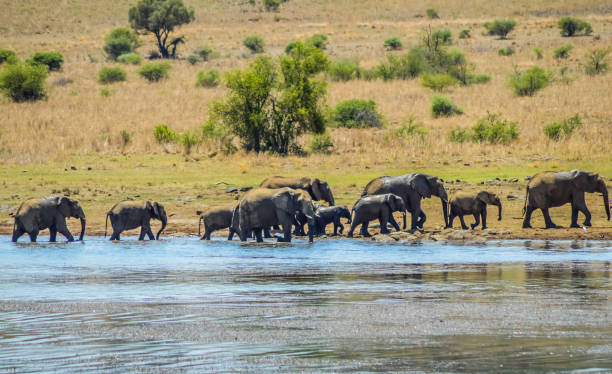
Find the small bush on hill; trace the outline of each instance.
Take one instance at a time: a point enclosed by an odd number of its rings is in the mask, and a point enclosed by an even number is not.
[[[212,69],[198,72],[197,77],[196,86],[203,87],[215,87],[219,85],[220,81],[220,75],[218,69]]]
[[[111,91],[110,88],[106,86],[103,86],[99,91],[100,96],[105,97],[109,97],[113,95],[112,89]]]
[[[178,139],[178,134],[174,131],[169,128],[167,124],[159,124],[155,127],[153,135],[158,144],[166,144],[176,142]]]
[[[423,128],[421,124],[416,122],[415,117],[411,116],[404,122],[403,122],[401,126],[394,131],[394,135],[398,138],[405,140],[412,138],[417,135],[423,137],[428,133],[427,129]]]
[[[563,45],[558,47],[554,49],[553,56],[556,59],[567,59],[569,56],[569,52],[574,48],[572,45],[568,44],[567,45]]]
[[[478,120],[477,124],[472,128],[473,134],[473,140],[476,142],[483,142],[507,144],[517,139],[518,139],[519,133],[516,122],[500,119],[501,115],[489,113],[486,116]]]
[[[401,79],[412,79],[431,69],[429,65],[423,49],[419,47],[413,47],[408,53],[401,56],[388,56],[387,61],[382,63],[376,68],[378,76],[384,80]]]
[[[551,123],[543,127],[543,131],[546,136],[550,139],[556,141],[560,140],[562,138],[569,138],[576,129],[582,127],[582,121],[577,113],[575,116],[556,122]]]
[[[243,43],[243,45],[253,53],[253,54],[262,53],[264,52],[264,45],[265,47],[264,41],[262,37],[257,35],[252,35],[244,38]]]
[[[421,86],[432,89],[436,91],[441,91],[445,88],[456,84],[457,80],[453,77],[448,74],[422,74],[421,77]]]
[[[486,74],[470,74],[468,78],[468,84],[478,84],[487,83],[491,80],[491,76]]]
[[[517,96],[533,96],[535,92],[548,86],[552,78],[552,73],[539,67],[534,67],[523,72],[517,71],[513,73],[509,76],[508,84]]]
[[[463,114],[463,109],[453,104],[449,98],[444,96],[438,95],[434,95],[432,101],[431,112],[434,117],[457,115]]]
[[[403,46],[399,38],[397,37],[393,37],[385,40],[383,45],[385,49],[390,50],[401,50]]]
[[[117,61],[122,63],[136,65],[140,64],[142,62],[143,58],[140,54],[135,53],[131,52],[133,53],[127,53],[120,55],[117,59]]]
[[[588,35],[592,33],[592,29],[591,25],[587,22],[570,16],[561,18],[558,22],[558,27],[562,36],[567,37],[571,37],[577,34],[577,33],[584,32],[584,35]]]
[[[498,50],[498,54],[502,56],[509,56],[514,54],[515,53],[515,49],[512,46],[508,46],[508,47],[501,49]]]
[[[452,32],[448,29],[438,29],[434,31],[433,30],[432,37],[435,41],[441,45],[451,45],[452,43]]]
[[[60,70],[63,63],[63,57],[61,53],[57,52],[37,52],[25,61],[29,64],[39,64],[46,65],[50,71],[56,71]]]
[[[327,131],[322,134],[318,134],[313,137],[310,146],[311,151],[314,153],[331,154],[334,146],[332,138],[330,134]]]
[[[438,14],[436,10],[432,8],[430,8],[426,10],[426,15],[427,13],[428,18],[432,19],[436,19],[439,18]]]
[[[326,49],[326,43],[328,38],[326,35],[322,34],[316,34],[306,39],[306,45],[309,46],[313,46],[322,50]]]
[[[340,60],[342,61],[331,62],[328,67],[327,73],[329,77],[332,81],[347,81],[359,78],[360,76],[359,62],[354,60]]]
[[[452,129],[449,133],[449,140],[450,142],[461,143],[472,141],[472,136],[468,130],[459,128],[455,128],[457,129]]]
[[[466,39],[471,38],[471,31],[468,29],[464,29],[460,31],[459,36],[460,39]]]
[[[533,50],[535,54],[537,59],[542,59],[543,57],[543,49],[538,47],[535,47]]]
[[[497,35],[502,39],[506,39],[507,35],[514,29],[517,24],[516,20],[510,19],[506,19],[504,20],[496,20],[492,22],[485,22],[484,26],[487,30],[489,35]]]
[[[136,33],[130,28],[121,27],[113,30],[105,37],[105,44],[103,48],[110,59],[115,60],[121,55],[134,52],[137,47],[140,46],[140,42]]]
[[[0,73],[0,90],[10,99],[15,102],[32,101],[42,99],[46,97],[46,90],[45,81],[48,70],[47,66],[38,64],[32,65],[22,63],[6,64]]]
[[[331,118],[334,123],[339,127],[356,128],[382,127],[383,123],[382,115],[377,111],[375,102],[371,100],[355,99],[350,99],[338,103],[333,111]]]
[[[99,83],[106,84],[123,81],[126,81],[127,77],[127,73],[122,68],[118,67],[102,67],[99,71],[97,75],[97,80]]]
[[[18,59],[15,52],[11,50],[5,49],[0,49],[0,64],[7,63],[14,63],[18,62]]]
[[[589,55],[587,55],[587,61],[585,65],[585,71],[587,75],[593,76],[598,74],[602,74],[607,72],[609,68],[607,55],[608,55],[610,51],[609,47],[605,49],[600,49],[591,51]]]
[[[192,65],[194,65],[198,63],[203,62],[203,60],[200,56],[195,54],[192,54],[187,57],[187,61]]]
[[[207,61],[211,58],[213,54],[213,49],[209,46],[200,46],[193,51],[193,55],[196,55],[200,57],[203,61]]]
[[[157,63],[149,63],[144,65],[137,71],[139,75],[146,79],[150,82],[156,82],[162,79],[168,78],[171,67],[170,63],[166,62],[159,62]]]
[[[197,146],[202,143],[202,139],[195,134],[187,130],[183,133],[181,134],[180,138],[180,142],[183,147],[185,155],[189,155],[191,152],[192,148]]]

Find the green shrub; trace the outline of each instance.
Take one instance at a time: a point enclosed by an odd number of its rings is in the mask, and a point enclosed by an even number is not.
[[[7,97],[16,102],[31,101],[46,98],[46,88],[45,81],[48,70],[47,66],[38,64],[32,65],[21,63],[7,64],[0,73],[0,89]]]
[[[118,55],[117,61],[123,63],[127,64],[138,65],[142,62],[143,58],[140,54],[135,53],[131,52],[132,53],[126,53],[119,56]]]
[[[253,53],[255,54],[264,52],[264,41],[262,37],[257,35],[252,35],[244,38],[243,43],[243,45]]]
[[[265,10],[269,12],[272,11],[278,11],[279,5],[280,7],[281,0],[263,0],[263,4],[265,8]]]
[[[218,69],[212,69],[198,72],[197,77],[196,86],[201,87],[215,87],[219,85],[220,81],[220,75]]]
[[[172,130],[165,124],[158,124],[154,130],[154,137],[158,144],[163,144],[172,143],[178,141],[178,136],[176,132]]]
[[[533,96],[535,92],[546,87],[552,78],[552,73],[539,67],[534,67],[523,72],[517,71],[513,73],[509,76],[508,84],[517,96]]]
[[[360,76],[359,62],[354,60],[340,60],[342,61],[331,62],[328,67],[327,73],[329,77],[332,81],[347,81],[359,78]]]
[[[168,78],[171,67],[170,63],[166,62],[159,62],[157,63],[149,63],[144,65],[137,71],[139,75],[146,79],[150,82],[156,82],[162,79]]]
[[[494,114],[488,113],[486,116],[478,120],[477,124],[472,128],[473,134],[473,141],[478,142],[483,142],[507,144],[517,139],[518,139],[519,133],[516,122],[500,119],[501,114]]]
[[[399,38],[397,37],[393,37],[385,40],[383,45],[385,49],[390,50],[401,50],[403,46]]]
[[[194,50],[193,55],[196,55],[200,57],[203,61],[207,61],[211,58],[213,54],[213,49],[209,46],[200,46]]]
[[[456,129],[452,129],[449,134],[449,142],[462,143],[474,140],[471,134],[468,130],[457,128]]]
[[[313,137],[310,144],[310,148],[313,153],[331,154],[334,146],[332,138],[330,134],[327,131],[322,134],[318,134]]]
[[[189,131],[186,131],[180,135],[180,142],[184,149],[184,153],[188,156],[191,152],[192,148],[201,144],[202,140],[201,138],[197,136],[198,135]]]
[[[326,49],[327,36],[323,34],[316,34],[306,39],[306,45],[313,46],[322,50]]]
[[[285,52],[286,54],[290,54],[294,49],[296,46],[296,42],[294,41],[289,43],[288,43],[286,47],[285,48]]]
[[[431,69],[428,62],[423,49],[419,47],[413,47],[408,53],[401,56],[388,56],[387,61],[382,63],[376,68],[378,76],[384,80],[401,79],[412,79]]]
[[[543,57],[543,49],[538,47],[535,47],[533,50],[533,51],[535,54],[537,59],[542,59]]]
[[[471,38],[471,31],[468,29],[464,29],[460,31],[459,36],[460,39],[466,39]]]
[[[112,96],[113,92],[111,91],[109,87],[105,86],[106,87],[102,87],[99,91],[100,96],[104,97],[108,97]]]
[[[427,13],[428,18],[432,19],[436,19],[439,18],[438,14],[436,10],[432,8],[426,10],[426,15]]]
[[[416,123],[416,119],[411,115],[399,128],[395,129],[393,133],[396,137],[401,139],[408,140],[413,137],[417,135],[422,137],[428,133],[426,129],[422,127],[421,128],[422,124]]]
[[[105,37],[105,44],[103,48],[110,59],[115,60],[121,55],[134,52],[137,47],[140,46],[140,42],[136,33],[130,28],[121,27],[113,30]]]
[[[432,101],[431,112],[434,118],[435,117],[457,115],[463,114],[463,109],[453,104],[450,99],[444,96],[434,95]]]
[[[509,47],[503,48],[498,50],[498,54],[501,56],[509,56],[514,54],[515,53],[515,49],[511,46],[507,46]]]
[[[607,55],[608,55],[610,51],[609,47],[605,49],[600,49],[591,51],[587,57],[587,61],[585,64],[585,71],[587,75],[593,76],[598,74],[602,74],[607,72],[609,68]]]
[[[510,32],[514,29],[517,24],[516,20],[510,19],[503,20],[496,20],[492,22],[487,22],[483,25],[487,30],[489,35],[498,35],[501,39],[505,39]]]
[[[106,84],[123,81],[126,81],[127,77],[127,73],[122,68],[118,67],[102,67],[99,71],[97,76],[97,80],[99,83]]]
[[[120,135],[121,143],[122,147],[123,147],[127,146],[130,142],[132,138],[132,134],[126,130],[124,129],[120,131]]]
[[[355,99],[350,99],[338,103],[333,111],[331,118],[334,123],[339,127],[356,128],[382,127],[383,123],[382,115],[378,113],[375,102],[371,100]]]
[[[46,65],[50,71],[56,71],[60,70],[63,63],[63,57],[61,53],[57,52],[37,52],[25,61],[29,64],[39,64]]]
[[[546,136],[552,140],[557,141],[563,138],[569,138],[574,131],[582,126],[582,121],[577,113],[575,116],[556,122],[544,126],[543,131]]]
[[[6,49],[0,49],[0,64],[7,63],[14,63],[18,62],[18,59],[16,54],[14,51]]]
[[[569,56],[569,52],[574,48],[572,45],[568,44],[567,45],[563,45],[558,47],[554,49],[553,56],[556,59],[567,59]]]
[[[192,54],[187,57],[187,61],[192,65],[194,65],[198,63],[203,62],[203,60],[200,56],[195,54]]]
[[[592,33],[592,29],[591,25],[587,22],[570,16],[561,18],[558,22],[558,27],[562,36],[567,37],[573,36],[577,33],[584,32],[584,35],[588,35]]]
[[[451,45],[452,43],[452,32],[448,29],[438,29],[433,31],[431,36],[435,43],[437,43],[440,45]]]
[[[487,83],[491,80],[491,76],[486,74],[472,74],[468,76],[468,84],[478,84]]]
[[[441,91],[445,88],[456,84],[457,80],[453,77],[448,74],[422,74],[421,77],[421,86],[432,89],[436,91]]]

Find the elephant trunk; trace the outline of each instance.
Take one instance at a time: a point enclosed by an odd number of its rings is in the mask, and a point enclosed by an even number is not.
[[[498,220],[501,221],[502,219],[502,206],[501,201],[498,205]]]
[[[447,227],[448,225],[448,201],[443,199],[441,199],[443,212],[444,220],[444,226]],[[500,208],[501,210],[501,207]]]
[[[199,218],[198,229],[198,237],[201,237],[201,223],[203,219],[203,217],[201,214]]]
[[[308,231],[309,243],[313,243],[313,238],[316,227],[315,225],[315,221],[313,217],[307,217]]]
[[[79,236],[79,241],[82,241],[84,236],[86,225],[86,221],[85,217],[81,217],[83,218],[80,218],[81,222],[81,232]]]
[[[610,220],[610,207],[609,202],[607,188],[603,193],[603,199],[605,207],[605,210],[607,215],[607,219]]]
[[[403,227],[404,231],[406,229],[407,219],[407,212],[405,208],[402,212],[403,218]]]
[[[156,236],[156,240],[159,240],[159,237],[162,232],[165,228],[167,223],[167,219],[166,215],[163,215],[161,218],[162,226],[158,232]]]

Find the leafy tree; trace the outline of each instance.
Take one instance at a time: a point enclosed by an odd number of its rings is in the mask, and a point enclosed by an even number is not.
[[[485,22],[484,26],[488,31],[488,35],[498,35],[502,39],[506,39],[507,34],[513,30],[517,24],[516,20],[508,19],[503,20],[496,20],[492,22]]]
[[[18,61],[18,59],[15,52],[11,50],[5,49],[0,49],[0,64],[7,63],[14,63]]]
[[[546,87],[552,78],[552,73],[539,67],[534,67],[523,72],[517,71],[510,75],[508,82],[509,86],[517,96],[533,96],[535,92]]]
[[[0,89],[7,97],[16,102],[31,101],[46,98],[46,91],[45,80],[47,75],[48,69],[47,65],[37,64],[32,64],[16,63],[6,65],[0,73]]]
[[[253,54],[262,53],[264,52],[265,43],[262,37],[258,35],[251,35],[246,37],[245,37],[243,41],[243,45],[253,53]]]
[[[176,53],[176,48],[178,44],[183,43],[183,37],[178,37],[168,40],[169,34],[177,27],[181,25],[191,23],[194,19],[194,12],[193,8],[186,8],[182,0],[139,0],[136,6],[132,7],[129,11],[129,20],[133,29],[137,31],[143,30],[147,32],[153,33],[156,38],[159,50],[163,58],[174,58]]]
[[[434,95],[432,101],[431,112],[433,117],[438,118],[436,117],[446,116],[459,115],[464,113],[462,108],[457,106],[453,104],[449,98],[444,96],[438,95]]]
[[[31,64],[39,64],[46,65],[50,71],[59,71],[63,63],[63,55],[59,52],[35,52],[30,58],[26,60],[26,63]]]
[[[140,46],[140,42],[136,33],[132,29],[121,27],[113,30],[105,37],[105,44],[103,49],[108,55],[110,59],[115,60],[121,55],[134,52],[137,47]]]
[[[563,45],[558,47],[554,49],[553,53],[553,57],[556,59],[567,59],[569,56],[569,52],[574,48],[572,45],[568,44],[567,45]]]
[[[106,84],[123,81],[127,81],[127,76],[126,71],[119,67],[102,67],[99,71],[97,76],[97,80],[99,83]]]
[[[356,128],[383,127],[383,117],[377,110],[377,106],[375,102],[371,100],[355,99],[349,99],[338,103],[331,116],[331,118],[337,127]]]
[[[399,38],[397,37],[393,37],[385,40],[383,45],[385,49],[390,50],[401,50],[402,48],[402,44]]]
[[[584,35],[589,35],[592,31],[592,27],[588,22],[572,17],[562,17],[558,23],[558,27],[561,31],[561,35],[565,37],[570,37],[575,35],[576,33],[584,31]]]
[[[297,42],[289,56],[281,57],[278,64],[268,57],[264,56],[257,58],[246,70],[237,70],[227,73],[225,78],[229,93],[225,101],[213,103],[213,114],[240,139],[244,148],[248,151],[261,152],[266,151],[285,155],[298,149],[296,143],[297,137],[306,132],[323,133],[325,129],[325,123],[322,111],[322,100],[326,92],[325,83],[313,79],[314,75],[326,69],[328,61],[320,49]]]
[[[169,70],[171,69],[171,65],[166,62],[159,62],[157,63],[149,63],[144,65],[139,69],[137,71],[139,75],[146,79],[150,82],[156,82],[169,77]]]

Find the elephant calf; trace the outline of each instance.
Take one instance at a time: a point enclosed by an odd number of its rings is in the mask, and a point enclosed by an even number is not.
[[[395,211],[402,211],[405,223],[406,217],[406,206],[403,199],[395,194],[387,193],[387,194],[363,196],[353,207],[354,215],[348,236],[352,238],[355,227],[361,224],[361,235],[365,237],[372,236],[367,232],[368,225],[370,220],[378,219],[380,223],[381,233],[385,234],[389,233],[386,222],[390,222],[397,231],[400,231],[400,227],[391,215]]]
[[[344,227],[339,219],[344,218],[348,219],[348,224],[352,224],[351,216],[350,212],[346,206],[332,206],[330,207],[320,207],[316,210],[315,215],[315,235],[325,235],[325,229],[328,224],[333,223],[334,227],[333,236],[337,235],[337,231],[339,230],[342,235]]]
[[[485,191],[481,191],[475,197],[473,194],[465,192],[459,192],[451,199],[450,206],[449,222],[447,228],[452,228],[454,218],[458,216],[461,222],[461,226],[464,230],[469,229],[465,223],[463,216],[467,214],[473,214],[476,222],[470,226],[473,229],[480,224],[480,219],[482,216],[482,229],[487,229],[486,221],[487,213],[486,209],[488,204],[498,206],[498,220],[502,220],[502,205],[499,198],[495,194]]]
[[[233,236],[236,231],[232,226],[232,218],[235,207],[234,205],[228,205],[224,206],[220,206],[212,207],[204,211],[197,211],[197,213],[200,217],[198,227],[198,235],[201,236],[201,222],[204,221],[204,226],[205,230],[204,235],[200,238],[203,240],[210,240],[211,233],[218,230],[229,228],[229,233],[228,240],[232,240]]]
[[[78,240],[82,240],[84,235],[86,222],[83,210],[77,201],[61,196],[54,196],[41,199],[30,199],[23,202],[19,207],[15,215],[12,241],[15,242],[25,233],[29,235],[31,242],[36,242],[37,237],[40,230],[49,229],[50,235],[50,242],[55,242],[57,233],[64,235],[70,242],[74,240],[73,236],[68,229],[66,223],[66,218],[74,217],[81,219],[81,232]]]
[[[124,231],[141,227],[141,231],[138,240],[143,240],[146,233],[150,240],[159,240],[160,233],[165,229],[167,222],[167,216],[164,207],[157,202],[145,201],[133,201],[129,200],[120,202],[116,204],[108,211],[106,216],[105,237],[109,217],[113,230],[110,240],[120,240],[120,234]],[[151,218],[157,219],[161,221],[162,225],[156,236],[153,235],[150,224]]]

